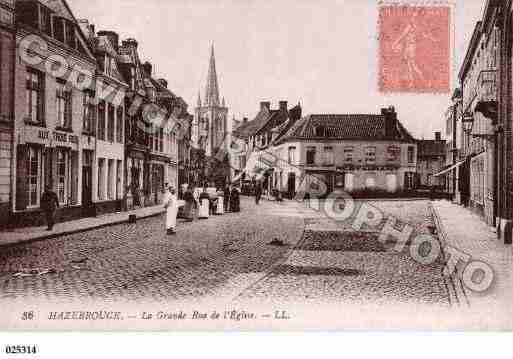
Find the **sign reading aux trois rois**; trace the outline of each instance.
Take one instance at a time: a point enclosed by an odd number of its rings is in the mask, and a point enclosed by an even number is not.
[[[67,133],[59,131],[51,131],[46,129],[36,128],[24,128],[23,139],[21,142],[28,143],[32,143],[44,145],[48,147],[53,147],[57,146],[62,147],[68,147],[72,149],[78,150],[79,136],[71,133]]]

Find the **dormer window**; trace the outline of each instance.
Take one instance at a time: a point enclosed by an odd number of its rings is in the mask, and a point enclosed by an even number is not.
[[[57,16],[53,17],[53,23],[54,35],[55,39],[61,42],[64,42],[64,22],[62,18]]]
[[[317,125],[315,128],[315,136],[318,137],[325,137],[325,126],[321,125]]]
[[[65,25],[66,27],[66,42],[68,46],[75,49],[76,47],[76,43],[75,28],[74,24],[68,21],[67,20]]]
[[[51,10],[44,6],[40,4],[39,5],[39,27],[42,32],[49,36],[52,36],[51,13]]]

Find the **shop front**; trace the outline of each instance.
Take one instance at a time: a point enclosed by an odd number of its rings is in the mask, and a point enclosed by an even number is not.
[[[12,226],[38,225],[44,222],[42,216],[37,215],[41,210],[40,197],[48,185],[57,195],[59,203],[59,209],[57,213],[57,221],[64,221],[82,217],[82,161],[79,149],[79,137],[73,134],[57,131],[52,131],[35,127],[26,127],[19,138],[19,142],[16,147],[16,179],[14,207]]]

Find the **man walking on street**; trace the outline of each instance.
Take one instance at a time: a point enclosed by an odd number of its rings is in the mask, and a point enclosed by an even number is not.
[[[256,181],[255,188],[255,199],[256,205],[259,205],[260,199],[261,201],[262,191],[262,187],[260,183],[260,181]]]
[[[41,198],[41,209],[45,212],[46,221],[48,226],[47,231],[52,231],[55,221],[55,216],[56,210],[59,206],[58,196],[57,195],[50,186],[46,186],[45,190]]]

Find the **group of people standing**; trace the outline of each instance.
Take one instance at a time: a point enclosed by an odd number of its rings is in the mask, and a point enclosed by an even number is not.
[[[192,222],[196,218],[207,218],[211,215],[216,214],[222,214],[226,212],[240,212],[240,191],[236,186],[228,185],[222,190],[218,188],[214,191],[209,192],[207,187],[203,187],[203,190],[194,189],[185,183],[181,188],[178,194],[173,186],[170,186],[164,197],[163,204],[166,210],[166,227],[168,235],[174,235],[175,233],[178,214],[188,222]],[[222,198],[222,204],[219,202]],[[178,211],[181,206],[182,210]],[[222,207],[222,211],[218,211]]]

